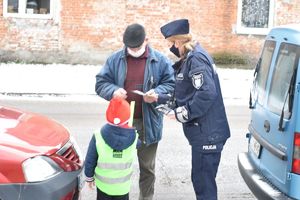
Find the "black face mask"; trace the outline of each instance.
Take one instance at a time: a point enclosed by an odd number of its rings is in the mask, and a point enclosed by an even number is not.
[[[176,48],[174,44],[173,44],[171,48],[169,50],[175,55],[179,58],[180,58],[180,54],[178,48]]]

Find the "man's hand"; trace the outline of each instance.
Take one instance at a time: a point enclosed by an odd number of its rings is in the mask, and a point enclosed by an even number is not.
[[[115,92],[114,90],[113,97],[114,98],[119,98],[126,99],[127,97],[127,91],[122,88],[117,89]]]
[[[147,103],[152,103],[157,101],[158,99],[158,93],[157,95],[153,89],[149,90],[148,93],[147,91],[143,97],[144,101]]]

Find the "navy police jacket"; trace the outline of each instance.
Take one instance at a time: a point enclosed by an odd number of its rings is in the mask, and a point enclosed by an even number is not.
[[[181,66],[177,69],[175,77],[176,81],[175,88],[175,94],[174,94],[177,106],[175,111],[177,120],[183,123],[183,129],[186,137],[191,145],[201,145],[209,147],[213,144],[225,144],[226,139],[230,137],[230,132],[220,87],[219,79],[214,67],[215,66],[213,60],[203,48],[197,43],[193,51],[189,52],[186,58],[182,62]]]

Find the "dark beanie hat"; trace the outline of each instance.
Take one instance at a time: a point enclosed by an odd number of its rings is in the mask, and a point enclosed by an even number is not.
[[[172,21],[168,23],[161,27],[161,32],[165,38],[167,38],[175,35],[188,34],[189,32],[189,21],[186,19],[181,19],[173,21]]]
[[[128,26],[127,27],[123,35],[123,42],[127,47],[134,48],[138,47],[142,45],[145,39],[145,30],[143,26],[139,24],[132,24]]]

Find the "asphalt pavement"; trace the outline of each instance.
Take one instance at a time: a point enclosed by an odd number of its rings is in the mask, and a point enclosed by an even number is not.
[[[164,124],[163,137],[159,144],[157,155],[156,170],[155,196],[153,200],[194,200],[195,198],[190,177],[191,167],[191,151],[187,141],[183,134],[181,124],[177,122],[166,118]],[[0,104],[42,114],[54,119],[65,126],[75,138],[82,152],[82,156],[86,154],[89,141],[94,131],[100,129],[105,122],[105,111],[107,103],[96,101],[67,101],[68,97],[57,97],[50,101],[46,98],[34,97],[26,97],[10,96],[10,98],[5,100],[0,98]],[[247,141],[245,136],[250,118],[248,106],[225,105],[231,131],[231,136],[224,147],[217,177],[217,181],[220,200],[230,200],[234,199],[243,200],[255,200],[253,196],[240,175],[237,165],[237,154],[247,150]],[[135,161],[134,168],[134,173],[132,179],[132,187],[130,192],[130,196],[132,200],[138,199],[138,165]],[[95,199],[95,190],[91,190],[87,187],[84,187],[81,200],[91,200]]]

